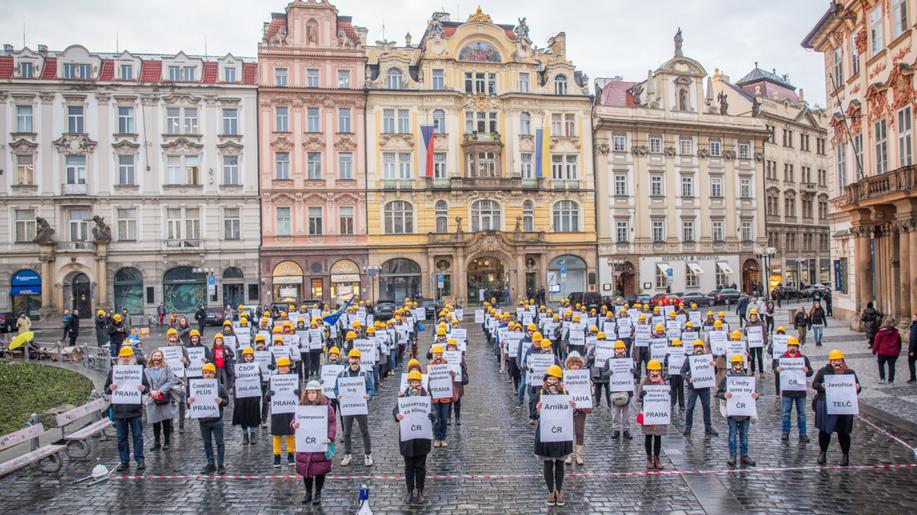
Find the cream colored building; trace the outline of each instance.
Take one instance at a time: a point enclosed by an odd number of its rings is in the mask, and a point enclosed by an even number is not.
[[[675,55],[639,82],[600,79],[596,82],[595,131],[599,262],[601,291],[604,295],[671,292],[709,292],[715,288],[734,284],[747,292],[760,283],[763,265],[755,252],[766,246],[760,176],[763,168],[763,141],[767,134],[763,122],[750,117],[730,116],[714,98],[712,85],[702,64],[683,54],[681,31],[675,36]]]
[[[724,94],[728,114],[735,116],[751,116],[762,120],[770,134],[764,143],[764,162],[763,179],[758,181],[764,204],[767,240],[766,265],[770,274],[780,275],[785,286],[798,288],[815,283],[831,284],[830,229],[828,222],[828,170],[831,165],[827,150],[827,117],[823,109],[810,107],[805,101],[802,89],[797,90],[786,77],[757,67],[733,84],[725,74],[716,70],[713,77],[715,99]]]

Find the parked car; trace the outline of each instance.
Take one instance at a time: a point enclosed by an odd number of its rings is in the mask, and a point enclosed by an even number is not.
[[[825,292],[830,291],[830,287],[823,284],[816,283],[809,286],[801,290],[800,295],[806,298],[814,298],[816,292],[820,292],[822,299],[825,295]]]
[[[568,295],[568,299],[572,305],[579,304],[584,305],[587,310],[595,309],[598,310],[602,307],[602,296],[596,292],[572,292]]]
[[[378,300],[373,307],[374,320],[386,321],[393,318],[395,309],[398,308],[394,300]]]
[[[686,306],[690,306],[692,304],[696,304],[700,307],[710,307],[714,306],[716,302],[714,297],[710,295],[707,295],[697,292],[683,294],[683,300]]]
[[[648,294],[635,294],[624,297],[625,302],[630,305],[634,305],[638,303],[643,304],[647,304],[651,303],[652,296]],[[617,296],[613,298],[617,301]]]
[[[716,304],[735,304],[743,294],[742,292],[736,289],[728,288],[720,288],[710,292],[709,296],[713,298]]]
[[[677,305],[683,302],[683,299],[680,294],[676,293],[660,293],[652,296],[650,303],[654,306]]]
[[[797,287],[793,286],[781,286],[782,294],[784,300],[798,300],[802,295],[800,291]]]
[[[0,332],[10,332],[14,330],[17,318],[14,313],[10,311],[0,312]]]

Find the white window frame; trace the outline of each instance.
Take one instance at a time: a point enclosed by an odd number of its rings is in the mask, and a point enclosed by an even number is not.
[[[322,118],[321,107],[306,107],[306,132],[315,133],[321,132],[321,116]]]
[[[898,122],[897,126],[899,159],[898,163],[899,167],[913,164],[912,121],[912,110],[910,106],[906,106],[897,112]]]
[[[274,171],[275,169],[274,178],[276,180],[291,180],[290,171],[290,152],[274,152]]]
[[[241,219],[240,208],[224,207],[223,210],[223,240],[241,240]]]
[[[307,180],[322,180],[322,152],[307,152]]]
[[[323,207],[309,206],[307,209],[307,234],[310,236],[319,236],[323,235]]]
[[[137,241],[137,229],[138,209],[134,207],[132,208],[116,208],[117,224],[117,241]]]
[[[241,185],[240,164],[240,159],[238,155],[224,155],[222,161],[223,175],[222,173],[223,181],[223,185]]]
[[[34,133],[33,114],[33,105],[16,105],[16,133]]]
[[[136,165],[135,154],[119,154],[116,156],[118,173],[117,178],[117,184],[123,186],[135,185],[136,175],[135,176]]]
[[[353,152],[338,152],[338,179],[343,180],[351,180],[354,178],[353,174],[354,156]]]
[[[275,224],[276,234],[279,236],[292,236],[292,209],[289,207],[282,207],[275,207]],[[280,216],[284,214],[287,216]]]

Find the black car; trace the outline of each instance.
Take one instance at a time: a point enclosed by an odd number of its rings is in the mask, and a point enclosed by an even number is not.
[[[602,305],[602,296],[596,292],[573,292],[568,295],[568,299],[572,305],[581,304],[588,310],[594,309],[598,311]]]
[[[9,310],[5,312],[0,312],[0,332],[9,332],[13,331],[16,325],[17,318],[15,314]]]
[[[793,299],[798,300],[802,295],[799,289],[794,286],[781,286],[781,291],[782,299],[787,300]]]
[[[742,292],[736,289],[728,288],[721,288],[712,291],[709,296],[713,298],[716,304],[734,304],[738,302],[738,300],[743,294]]]
[[[649,304],[652,298],[652,296],[648,294],[635,294],[624,297],[624,301],[629,305],[642,304]],[[616,299],[620,297],[615,297]]]
[[[393,318],[397,305],[394,300],[378,300],[373,307],[373,312],[374,320],[386,321]]]
[[[224,318],[224,308],[218,307],[205,307],[206,314],[206,318],[205,325],[210,326],[217,326],[222,325]]]
[[[692,292],[681,295],[686,306],[690,307],[691,304],[695,304],[701,307],[711,307],[715,305],[716,301],[715,297],[697,292]]]
[[[829,287],[823,284],[813,284],[803,289],[800,293],[802,297],[809,298],[814,298],[816,292],[820,294],[820,298],[824,298],[826,292],[830,291]]]

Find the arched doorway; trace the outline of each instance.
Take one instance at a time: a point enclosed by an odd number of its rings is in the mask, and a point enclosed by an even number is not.
[[[626,296],[630,296],[636,294],[634,265],[628,261],[614,265],[614,274],[615,278],[614,291],[615,295]]]
[[[203,273],[194,271],[193,267],[177,267],[169,270],[164,274],[163,283],[163,291],[164,305],[167,312],[178,313],[192,313],[202,305],[206,305],[206,278]]]
[[[354,262],[347,259],[341,259],[334,263],[330,270],[330,279],[331,297],[332,301],[348,298],[352,295],[360,295],[360,267]]]
[[[75,309],[79,310],[80,318],[92,317],[92,287],[90,279],[85,273],[79,272],[73,272],[66,277],[64,281],[63,294],[64,306],[70,309]]]
[[[586,292],[586,264],[584,260],[574,255],[563,255],[552,260],[549,264],[547,272],[547,281],[549,288],[549,300],[555,300],[565,298],[572,292]]]
[[[241,269],[237,267],[229,267],[222,273],[222,283],[223,305],[229,305],[234,309],[238,306],[244,303],[244,275]]]
[[[303,270],[300,265],[293,261],[284,261],[277,264],[272,271],[272,288],[273,302],[295,302],[303,298]]]
[[[761,285],[761,277],[757,261],[750,258],[743,263],[742,272],[742,290],[747,293],[755,293]]]
[[[504,266],[501,260],[488,256],[474,258],[468,265],[466,274],[468,298],[468,302],[481,302],[496,297],[499,303],[507,303],[506,295],[508,290],[507,278]]]
[[[412,299],[421,294],[422,278],[420,266],[412,260],[404,258],[395,258],[382,264],[379,275],[379,299],[393,300],[398,304],[406,298]]]
[[[115,274],[113,283],[114,289],[114,304],[115,310],[120,312],[122,309],[126,308],[130,314],[142,314],[144,305],[143,292],[143,282],[142,273],[135,268],[129,267],[119,269]]]

